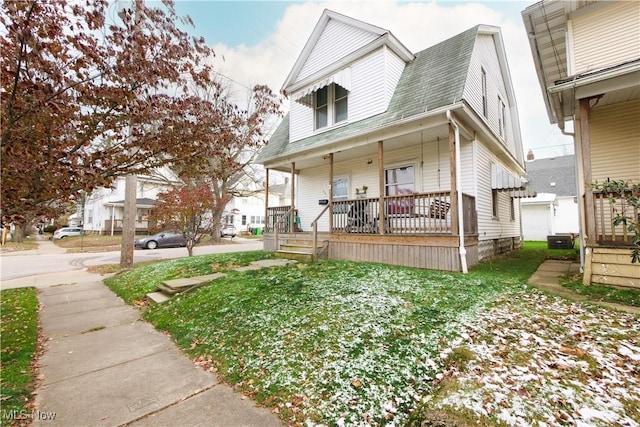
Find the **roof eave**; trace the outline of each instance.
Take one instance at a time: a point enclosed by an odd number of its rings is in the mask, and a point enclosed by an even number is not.
[[[283,163],[294,161],[303,157],[315,156],[327,154],[337,150],[345,150],[367,144],[374,140],[382,140],[387,139],[393,136],[400,127],[412,125],[410,123],[442,115],[444,123],[446,120],[445,111],[463,110],[464,102],[457,102],[457,103],[404,118],[373,128],[354,134],[335,139],[330,142],[282,155],[274,156],[268,159],[264,159],[262,163],[265,168],[274,168]]]

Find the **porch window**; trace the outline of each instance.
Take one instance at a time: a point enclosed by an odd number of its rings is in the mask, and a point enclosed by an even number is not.
[[[488,116],[487,99],[487,77],[486,72],[483,67],[482,69],[481,67],[481,72],[482,94],[482,111],[484,116],[486,117]]]
[[[315,129],[320,129],[348,120],[348,90],[337,84],[331,84],[315,91],[314,111]]]
[[[402,166],[404,167],[391,168],[385,169],[385,196],[408,196],[414,193],[414,166]],[[413,199],[398,198],[390,201],[387,207],[388,214],[409,214],[413,213]]]
[[[334,179],[332,186],[332,191],[333,201],[339,201],[348,199],[348,194],[349,182],[347,177]],[[345,204],[339,204],[334,207],[333,212],[334,214],[341,213],[346,213],[348,206]]]

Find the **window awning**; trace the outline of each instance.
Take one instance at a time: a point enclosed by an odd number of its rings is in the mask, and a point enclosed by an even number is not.
[[[536,192],[527,186],[527,181],[524,179],[516,176],[512,174],[499,164],[492,164],[491,171],[491,181],[492,189],[501,192],[508,192],[511,198],[521,198],[536,197]]]
[[[297,102],[310,107],[313,106],[313,93],[324,87],[334,83],[339,85],[348,91],[351,91],[351,68],[346,68],[332,75],[317,81],[313,84],[298,92],[292,95],[293,100]]]

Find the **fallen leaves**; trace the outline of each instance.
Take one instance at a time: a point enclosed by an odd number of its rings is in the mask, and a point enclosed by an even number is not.
[[[450,378],[459,385],[437,397],[436,410],[448,407],[469,409],[481,417],[492,417],[507,425],[539,424],[552,425],[604,425],[639,426],[637,416],[628,402],[640,402],[640,322],[632,315],[602,309],[596,310],[587,305],[568,302],[559,298],[533,292],[517,299],[505,298],[491,310],[468,322],[464,328],[469,334],[447,344],[449,349],[465,344],[477,355],[477,359],[470,360],[464,370],[456,371]],[[440,352],[450,358],[453,353],[445,349]]]

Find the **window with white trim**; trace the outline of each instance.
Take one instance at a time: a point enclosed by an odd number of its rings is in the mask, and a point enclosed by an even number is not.
[[[349,179],[346,177],[338,177],[340,178],[335,178],[332,184],[332,197],[333,201],[337,201],[346,200],[349,198]],[[345,204],[340,204],[333,208],[333,214],[342,213],[346,213],[348,206]]]
[[[486,117],[488,116],[487,95],[487,77],[486,72],[484,68],[481,68],[481,72],[482,94],[482,111],[484,116]]]
[[[499,110],[498,121],[499,135],[503,137],[505,137],[506,133],[506,123],[505,121],[506,117],[505,110],[506,108],[504,103],[500,96],[498,96],[498,112]]]
[[[413,194],[415,189],[414,166],[413,165],[390,168],[385,169],[385,196],[408,196]],[[387,202],[386,208],[387,214],[412,214],[414,209],[414,202],[412,198],[401,198],[399,197]]]
[[[497,189],[493,189],[492,192],[492,217],[496,220],[499,216],[499,194]]]
[[[515,221],[516,217],[516,210],[515,206],[516,202],[516,199],[512,197],[510,200],[511,200],[510,209],[510,219],[511,221]]]
[[[328,127],[348,120],[348,90],[337,84],[331,84],[317,90],[314,94],[314,122],[316,130]]]

